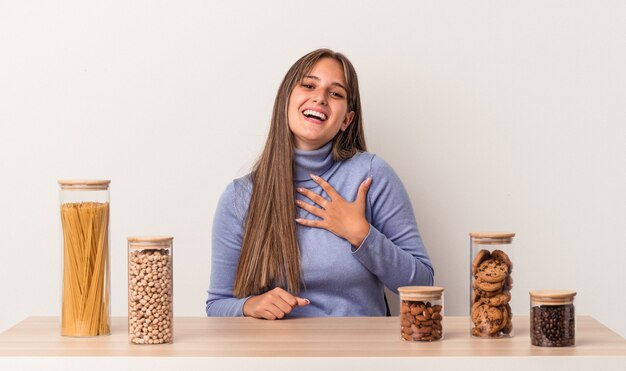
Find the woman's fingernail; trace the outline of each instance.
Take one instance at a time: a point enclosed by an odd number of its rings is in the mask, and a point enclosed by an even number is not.
[[[296,191],[300,193],[304,192],[304,189],[299,187],[295,189],[298,190]]]
[[[305,300],[307,304],[310,304],[310,300],[305,298],[304,300]]]
[[[372,180],[372,178],[370,177],[368,177],[365,182],[365,185],[368,186],[371,184]]]
[[[318,176],[314,175],[315,174],[310,174],[310,176],[313,180],[317,181],[318,180]]]

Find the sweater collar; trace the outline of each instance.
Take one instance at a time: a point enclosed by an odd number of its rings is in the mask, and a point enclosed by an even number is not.
[[[296,148],[294,150],[294,181],[301,181],[310,180],[310,174],[314,174],[319,176],[324,174],[327,170],[331,168],[334,163],[332,156],[332,140],[325,145],[318,149],[310,151],[303,150]]]

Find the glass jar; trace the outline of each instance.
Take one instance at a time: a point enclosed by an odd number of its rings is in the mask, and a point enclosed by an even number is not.
[[[516,233],[489,233],[471,232],[470,237],[470,331],[472,336],[490,338],[512,337],[514,334],[512,320],[513,315],[510,304],[513,285],[512,273],[513,269],[513,239]]]
[[[440,287],[424,286],[407,286],[398,288],[400,300],[400,322],[401,326],[400,330],[401,338],[407,341],[437,341],[443,339],[443,331],[442,327],[443,313],[443,293],[444,289]]]
[[[574,301],[575,291],[555,290],[530,291],[530,336],[532,345],[547,347],[566,347],[575,345],[575,314]]]
[[[153,237],[128,237],[128,320],[129,342],[133,344],[160,344],[173,342],[173,237],[163,236]]]
[[[63,262],[61,330],[62,336],[94,336],[110,334],[110,279],[109,256],[109,180],[59,180],[60,191]]]

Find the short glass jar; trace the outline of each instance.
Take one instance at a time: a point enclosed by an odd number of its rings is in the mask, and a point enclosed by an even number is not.
[[[173,343],[173,237],[163,236],[155,237],[128,237],[128,320],[129,342],[133,344],[152,344]]]
[[[401,338],[407,341],[425,341],[429,342],[443,340],[443,332],[442,323],[444,311],[444,301],[443,294],[444,288],[429,286],[406,286],[398,288],[400,299],[400,310]]]
[[[530,336],[532,345],[544,347],[566,347],[575,345],[575,310],[574,303],[575,291],[557,290],[540,290],[529,292],[530,296]]]
[[[513,336],[512,312],[510,302],[512,297],[511,292],[513,285],[512,273],[513,269],[513,239],[516,233],[495,233],[471,232],[470,237],[470,331],[472,336],[487,338],[500,338]]]

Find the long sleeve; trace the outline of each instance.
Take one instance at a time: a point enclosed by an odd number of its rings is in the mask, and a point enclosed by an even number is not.
[[[243,304],[247,298],[233,298],[233,287],[243,236],[243,225],[244,211],[238,206],[241,202],[236,202],[241,195],[241,188],[235,182],[231,182],[220,198],[213,221],[212,240],[211,271],[210,286],[208,292],[208,298],[206,302],[206,312],[208,316],[243,316]]]
[[[372,156],[370,175],[373,181],[367,196],[369,210],[370,232],[360,246],[353,250],[353,256],[371,272],[378,277],[385,286],[397,293],[397,287],[412,285],[433,285],[434,272],[430,260],[419,233],[409,197],[399,178],[390,166],[377,156]]]

